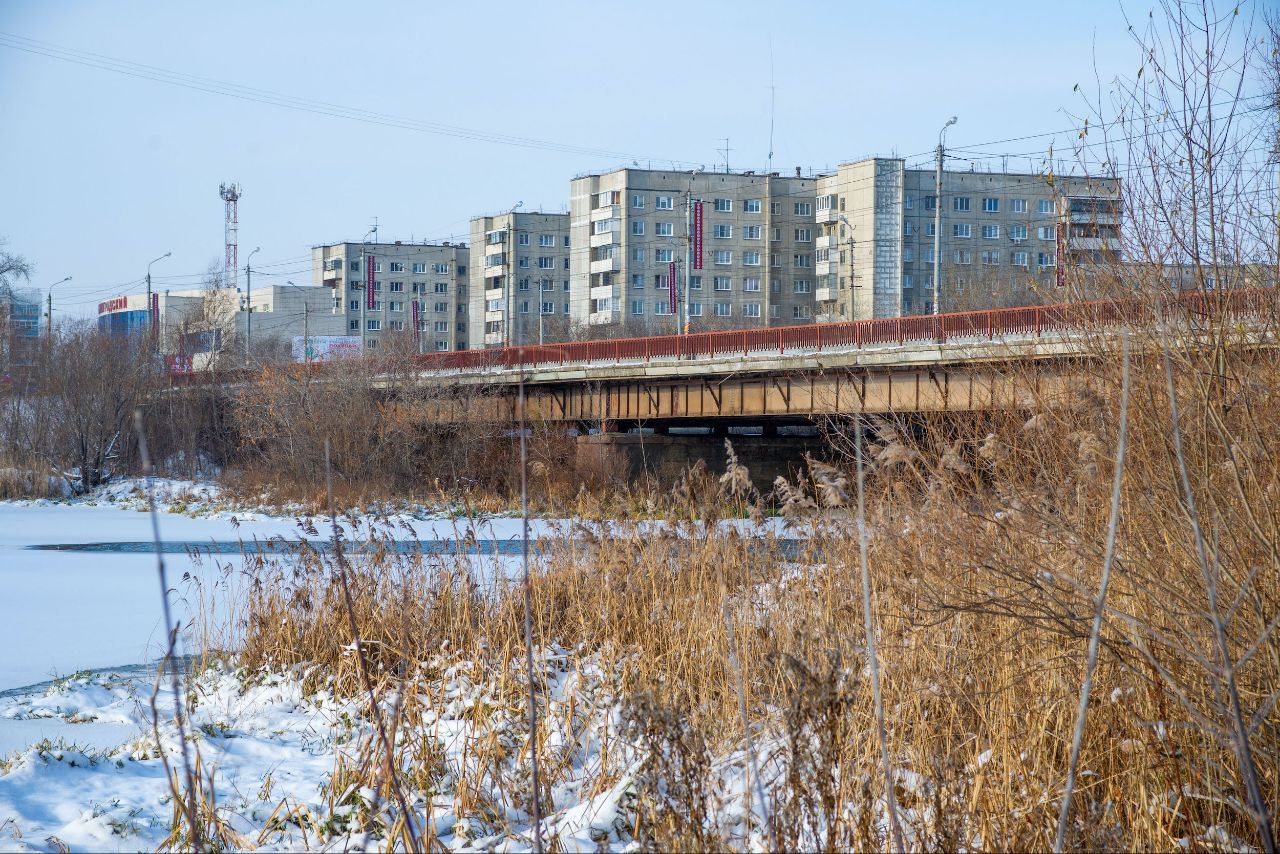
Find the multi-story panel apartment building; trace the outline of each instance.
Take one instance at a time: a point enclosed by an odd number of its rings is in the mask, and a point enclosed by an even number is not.
[[[470,339],[473,348],[568,340],[570,328],[570,238],[568,214],[516,210],[494,215],[476,217],[471,220],[470,281]]]
[[[1064,262],[1084,263],[1118,255],[1121,220],[1118,180],[1008,173],[944,171],[942,183],[940,261],[943,311],[1069,298],[1057,267]],[[872,158],[840,165],[835,173],[817,178],[816,221],[819,232],[816,263],[818,308],[821,319],[837,321],[929,313],[934,309],[936,172],[932,169],[906,169],[901,158]]]
[[[583,337],[599,335],[606,331],[637,335],[674,333],[679,329],[680,315],[686,310],[691,330],[745,328],[813,322],[815,229],[814,222],[815,179],[743,172],[706,173],[625,168],[606,173],[580,176],[571,182],[571,316],[578,325],[589,327]],[[688,269],[690,200],[702,203],[702,268]],[[676,263],[678,313],[671,313],[671,264]]]
[[[361,337],[365,350],[388,346],[393,338],[403,342],[414,342],[422,352],[468,349],[469,340],[469,249],[465,243],[394,243],[345,242],[312,247],[312,284],[329,286],[345,318],[346,335]],[[371,258],[373,267],[373,306],[369,306],[365,281]],[[413,333],[414,301],[419,318],[417,338]]]

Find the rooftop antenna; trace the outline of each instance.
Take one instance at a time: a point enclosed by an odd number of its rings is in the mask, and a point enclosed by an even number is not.
[[[774,154],[774,130],[775,108],[775,99],[776,91],[774,83],[774,62],[772,44],[772,38],[770,34],[769,41],[770,69],[770,118],[769,135],[768,158],[768,166],[766,170],[766,174],[772,173],[772,161]]]
[[[225,251],[223,281],[223,286],[235,290],[237,285],[238,251],[238,214],[237,203],[242,194],[241,186],[234,182],[229,184],[225,183],[220,185],[220,197],[224,200],[225,212],[224,232],[225,236]]]
[[[716,150],[722,153],[724,160],[725,172],[729,173],[729,154],[732,149],[729,146],[729,137],[724,138],[724,147]]]

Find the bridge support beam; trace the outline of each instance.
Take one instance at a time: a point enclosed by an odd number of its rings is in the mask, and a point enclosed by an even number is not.
[[[619,478],[632,479],[647,475],[655,477],[661,486],[668,487],[688,468],[701,460],[709,472],[718,478],[726,468],[725,439],[730,440],[741,463],[746,466],[756,487],[765,492],[771,489],[774,479],[780,475],[792,479],[796,471],[804,467],[804,453],[822,454],[822,440],[816,436],[756,436],[716,434],[711,434],[599,433],[577,436],[575,453],[580,466]]]

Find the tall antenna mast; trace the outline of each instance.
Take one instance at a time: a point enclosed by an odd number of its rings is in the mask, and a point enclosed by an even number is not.
[[[225,201],[225,234],[224,287],[237,289],[238,247],[238,218],[237,203],[242,194],[240,186],[236,183],[224,184],[220,185],[220,197]]]
[[[770,35],[769,45],[770,51],[770,119],[768,157],[768,166],[765,174],[772,173],[772,161],[774,154],[774,134],[775,100],[776,91],[774,83],[774,66],[772,44],[772,39]]]

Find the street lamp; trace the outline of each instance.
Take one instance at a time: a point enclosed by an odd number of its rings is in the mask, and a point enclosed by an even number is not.
[[[304,350],[304,362],[310,365],[311,357],[311,353],[309,343],[309,305],[304,291],[303,298],[304,332],[303,338]],[[293,288],[301,290],[292,280],[286,280],[286,285]]]
[[[50,285],[49,284],[47,298],[47,335],[51,341],[52,315],[52,290],[55,286],[72,280],[72,276],[68,276],[63,279]]]
[[[251,261],[253,256],[260,251],[260,247],[256,247],[250,252],[246,262],[246,327],[245,360],[246,368],[250,363],[252,322],[252,306]]]
[[[944,124],[939,134],[939,141],[936,151],[934,238],[933,315],[939,315],[942,297],[941,219],[942,215],[942,179],[944,156],[945,137],[947,129],[959,121],[954,115]]]
[[[155,326],[158,321],[152,308],[152,296],[151,267],[156,263],[172,256],[170,250],[147,264],[146,285],[146,308],[148,315],[148,335],[153,335]]]

